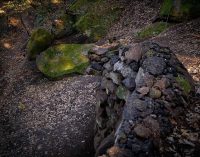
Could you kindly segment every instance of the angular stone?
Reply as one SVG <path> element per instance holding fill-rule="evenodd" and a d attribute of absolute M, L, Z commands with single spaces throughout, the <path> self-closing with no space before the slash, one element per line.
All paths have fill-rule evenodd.
<path fill-rule="evenodd" d="M 143 96 L 148 94 L 149 92 L 149 87 L 142 87 L 138 89 L 137 88 L 137 92 L 138 92 Z"/>
<path fill-rule="evenodd" d="M 92 62 L 91 64 L 91 68 L 95 69 L 96 70 L 101 71 L 103 69 L 102 65 L 101 65 L 97 62 Z"/>
<path fill-rule="evenodd" d="M 125 53 L 125 58 L 127 61 L 129 63 L 133 61 L 139 62 L 140 58 L 141 60 L 142 54 L 142 48 L 141 44 L 136 44 L 136 45 L 132 47 L 127 51 Z"/>
<path fill-rule="evenodd" d="M 135 79 L 136 87 L 140 87 L 140 86 L 144 85 L 144 78 L 143 80 L 144 74 L 144 70 L 141 68 L 139 68 L 139 70 L 137 74 Z"/>
<path fill-rule="evenodd" d="M 135 134 L 140 137 L 142 138 L 146 138 L 150 137 L 151 133 L 151 130 L 147 128 L 143 125 L 142 124 L 138 124 L 134 129 Z"/>
<path fill-rule="evenodd" d="M 146 73 L 147 72 L 148 72 L 154 75 L 158 75 L 162 74 L 166 66 L 165 60 L 163 58 L 154 56 L 153 57 L 149 57 L 146 59 L 144 61 L 142 65 L 142 66 Z"/>
<path fill-rule="evenodd" d="M 159 88 L 157 89 L 163 90 L 169 87 L 170 85 L 170 83 L 168 79 L 164 77 L 162 79 L 157 81 L 154 85 L 154 87 Z"/>
<path fill-rule="evenodd" d="M 121 84 L 121 80 L 122 78 L 120 74 L 115 72 L 110 72 L 107 77 L 110 77 L 108 78 L 112 79 L 113 83 L 117 84 L 117 85 Z"/>
<path fill-rule="evenodd" d="M 134 90 L 136 85 L 135 83 L 135 79 L 133 78 L 129 77 L 127 78 L 122 81 L 122 82 L 125 87 L 130 90 Z"/>
<path fill-rule="evenodd" d="M 106 63 L 102 66 L 107 70 L 110 71 L 114 68 L 113 67 L 110 62 L 110 61 Z"/>
<path fill-rule="evenodd" d="M 108 53 L 108 49 L 107 48 L 103 48 L 98 46 L 95 46 L 91 51 L 97 55 L 104 55 L 107 51 Z"/>
<path fill-rule="evenodd" d="M 119 61 L 118 62 L 114 64 L 114 71 L 120 72 L 121 73 L 123 77 L 130 77 L 134 78 L 136 76 L 136 72 L 135 72 L 128 66 L 123 63 L 124 62 Z"/>
<path fill-rule="evenodd" d="M 103 78 L 101 82 L 101 89 L 106 89 L 108 91 L 112 93 L 115 92 L 116 88 L 116 86 L 112 81 L 105 78 Z"/>

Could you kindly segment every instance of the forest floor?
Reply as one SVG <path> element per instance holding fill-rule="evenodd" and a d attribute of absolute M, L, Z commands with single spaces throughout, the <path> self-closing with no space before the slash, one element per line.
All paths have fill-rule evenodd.
<path fill-rule="evenodd" d="M 37 70 L 34 62 L 27 61 L 26 56 L 26 45 L 30 35 L 26 32 L 33 29 L 33 16 L 23 16 L 24 20 L 22 24 L 21 15 L 26 15 L 24 11 L 16 14 L 12 12 L 12 13 L 9 17 L 9 29 L 6 34 L 2 35 L 0 41 L 0 99 L 3 100 L 13 98 L 9 95 L 13 93 L 19 93 L 23 90 L 29 85 L 48 82 L 48 80 Z M 192 76 L 196 84 L 196 90 L 200 89 L 200 22 L 200 18 L 182 23 L 174 24 L 158 35 L 150 38 L 144 39 L 157 42 L 162 45 L 169 47 L 177 56 Z M 139 40 L 135 37 L 135 33 L 146 26 L 152 23 L 153 19 L 157 16 L 160 7 L 160 3 L 152 3 L 148 0 L 140 1 L 130 1 L 122 13 L 120 18 L 118 22 L 113 25 L 110 29 L 106 39 L 109 39 L 115 37 L 123 42 L 128 43 L 132 43 L 139 42 L 145 40 Z M 98 78 L 88 78 L 88 88 L 85 88 L 87 91 L 90 86 L 93 90 L 95 87 L 98 82 Z M 84 80 L 79 77 L 76 81 L 84 83 Z M 94 94 L 92 90 L 88 93 L 84 93 L 86 97 L 90 94 Z M 199 99 L 195 99 L 195 103 L 200 103 Z M 95 104 L 95 100 L 91 98 L 93 102 L 91 103 Z M 0 3 L 0 7 L 4 6 Z M 27 26 L 25 30 L 24 24 Z M 69 86 L 73 81 L 68 84 Z M 0 109 L 4 107 L 0 106 Z M 75 117 L 78 119 L 79 117 Z"/>

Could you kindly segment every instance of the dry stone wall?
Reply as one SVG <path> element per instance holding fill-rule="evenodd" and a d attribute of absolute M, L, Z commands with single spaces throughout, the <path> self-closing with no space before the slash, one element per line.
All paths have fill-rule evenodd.
<path fill-rule="evenodd" d="M 185 68 L 177 59 L 168 47 L 162 47 L 155 43 L 149 42 L 127 46 L 122 45 L 119 43 L 106 44 L 99 46 L 97 46 L 90 52 L 89 57 L 91 61 L 91 66 L 86 70 L 90 74 L 98 74 L 103 76 L 97 94 L 98 103 L 96 106 L 96 123 L 94 143 L 96 151 L 96 156 L 107 157 L 129 157 L 136 156 L 141 157 L 146 156 L 150 157 L 161 156 L 173 156 L 186 154 L 190 156 L 195 153 L 195 144 L 191 145 L 188 149 L 181 149 L 180 147 L 188 146 L 180 144 L 179 136 L 175 137 L 174 133 L 177 129 L 179 124 L 184 123 L 184 111 L 188 106 L 189 97 L 194 91 L 194 87 L 192 79 Z"/>

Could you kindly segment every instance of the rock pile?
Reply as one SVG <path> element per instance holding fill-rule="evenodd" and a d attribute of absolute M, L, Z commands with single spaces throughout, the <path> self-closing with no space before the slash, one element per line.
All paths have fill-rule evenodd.
<path fill-rule="evenodd" d="M 196 142 L 189 140 L 181 140 L 181 136 L 178 136 L 177 131 L 180 131 L 182 126 L 184 126 L 185 110 L 189 105 L 188 98 L 194 91 L 194 87 L 193 82 L 187 71 L 181 63 L 177 59 L 170 49 L 165 47 L 161 47 L 155 43 L 147 42 L 141 44 L 137 44 L 130 46 L 123 46 L 118 43 L 107 44 L 100 46 L 96 46 L 89 55 L 91 61 L 91 65 L 86 72 L 90 73 L 103 75 L 97 94 L 98 103 L 96 106 L 96 132 L 94 142 L 96 152 L 96 156 L 107 157 L 113 157 L 152 156 L 185 156 L 195 154 L 197 145 L 193 144 Z"/>

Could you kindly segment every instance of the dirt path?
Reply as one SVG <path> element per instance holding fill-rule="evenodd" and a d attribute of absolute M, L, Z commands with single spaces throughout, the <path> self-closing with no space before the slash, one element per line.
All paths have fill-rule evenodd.
<path fill-rule="evenodd" d="M 93 156 L 93 133 L 96 100 L 95 97 L 95 89 L 98 84 L 99 80 L 97 77 L 91 76 L 78 76 L 71 78 L 67 78 L 56 81 L 47 80 L 37 69 L 34 61 L 28 61 L 26 57 L 26 44 L 29 37 L 22 25 L 18 16 L 13 16 L 11 22 L 13 22 L 10 29 L 5 36 L 1 37 L 0 42 L 1 51 L 0 54 L 0 126 L 0 137 L 1 141 L 0 146 L 0 156 L 63 156 L 70 157 Z"/>

